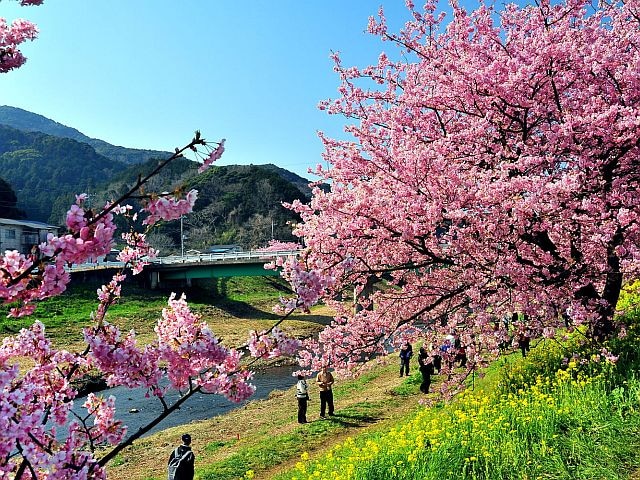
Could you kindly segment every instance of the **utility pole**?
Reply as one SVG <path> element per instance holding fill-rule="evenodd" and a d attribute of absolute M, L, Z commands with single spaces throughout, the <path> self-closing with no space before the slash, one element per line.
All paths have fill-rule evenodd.
<path fill-rule="evenodd" d="M 181 215 L 180 218 L 180 229 L 181 249 L 181 256 L 184 257 L 184 242 L 183 223 L 183 215 Z"/>
<path fill-rule="evenodd" d="M 274 237 L 274 224 L 275 226 L 273 218 L 271 218 L 271 238 L 273 241 Z"/>

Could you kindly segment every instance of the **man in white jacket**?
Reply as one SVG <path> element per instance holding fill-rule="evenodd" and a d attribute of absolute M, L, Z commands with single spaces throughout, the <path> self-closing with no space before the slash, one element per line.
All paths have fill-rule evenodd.
<path fill-rule="evenodd" d="M 304 376 L 302 375 L 298 375 L 298 381 L 296 385 L 296 397 L 298 401 L 298 423 L 302 424 L 307 423 L 306 417 L 307 409 L 307 403 L 309 399 L 308 390 L 308 386 Z"/>

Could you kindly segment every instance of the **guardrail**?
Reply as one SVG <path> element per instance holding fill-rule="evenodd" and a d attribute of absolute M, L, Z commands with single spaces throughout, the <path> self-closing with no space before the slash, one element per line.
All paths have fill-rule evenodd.
<path fill-rule="evenodd" d="M 150 261 L 150 263 L 157 264 L 193 263 L 214 262 L 234 260 L 269 259 L 274 259 L 283 256 L 294 256 L 298 254 L 300 250 L 289 250 L 285 251 L 247 251 L 220 253 L 216 253 L 192 255 L 159 257 Z"/>
<path fill-rule="evenodd" d="M 158 257 L 149 261 L 150 264 L 164 265 L 183 264 L 196 264 L 206 262 L 227 262 L 235 260 L 270 260 L 285 256 L 286 257 L 299 255 L 300 250 L 269 251 L 252 250 L 236 252 L 214 253 L 182 256 L 178 255 L 162 257 Z M 112 268 L 121 268 L 125 266 L 124 262 L 105 261 L 105 262 L 78 264 L 69 267 L 67 271 L 74 272 L 97 270 Z"/>

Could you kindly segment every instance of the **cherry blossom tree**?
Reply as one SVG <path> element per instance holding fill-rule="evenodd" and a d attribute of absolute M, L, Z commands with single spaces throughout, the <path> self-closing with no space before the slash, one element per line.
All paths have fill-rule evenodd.
<path fill-rule="evenodd" d="M 123 216 L 132 228 L 120 234 L 127 245 L 118 256 L 126 267 L 97 291 L 97 308 L 84 331 L 85 349 L 79 353 L 54 347 L 46 334 L 45 327 L 39 320 L 16 335 L 4 338 L 0 345 L 0 478 L 31 479 L 106 479 L 105 465 L 127 446 L 158 424 L 196 393 L 220 394 L 238 403 L 253 394 L 252 372 L 241 363 L 243 351 L 223 345 L 201 318 L 190 310 L 185 298 L 170 297 L 155 328 L 156 338 L 146 345 L 138 344 L 135 331 L 123 332 L 108 320 L 108 310 L 118 299 L 128 271 L 137 274 L 157 253 L 147 244 L 147 235 L 158 222 L 173 220 L 190 212 L 197 198 L 197 191 L 178 188 L 173 192 L 158 194 L 144 190 L 149 181 L 171 162 L 189 152 L 202 162 L 201 171 L 222 155 L 225 142 L 206 142 L 197 131 L 195 137 L 144 177 L 140 177 L 130 190 L 97 210 L 87 207 L 87 194 L 78 194 L 66 217 L 67 232 L 60 235 L 50 234 L 34 255 L 26 256 L 16 251 L 5 251 L 0 256 L 0 302 L 11 305 L 10 317 L 31 316 L 39 301 L 63 293 L 70 281 L 69 266 L 97 258 L 111 251 L 116 233 L 115 216 Z M 98 372 L 110 386 L 142 387 L 164 407 L 159 415 L 130 435 L 116 413 L 117 400 L 111 396 L 90 394 L 82 403 L 85 413 L 72 406 L 80 401 L 74 382 L 90 372 Z M 25 20 L 15 21 L 10 27 L 0 18 L 0 72 L 8 72 L 26 61 L 17 46 L 25 40 L 35 38 L 37 28 Z M 275 326 L 268 331 L 250 334 L 245 349 L 258 359 L 295 353 L 299 346 L 298 340 L 288 338 Z M 172 403 L 164 396 L 170 387 L 182 394 Z M 143 208 L 136 212 L 128 202 L 131 198 L 142 202 Z M 23 5 L 39 5 L 42 0 L 22 0 Z M 134 229 L 140 214 L 144 231 Z"/>
<path fill-rule="evenodd" d="M 410 19 L 397 34 L 389 30 L 383 10 L 369 20 L 368 31 L 389 45 L 373 64 L 364 68 L 344 66 L 335 53 L 335 70 L 340 77 L 339 98 L 322 102 L 319 108 L 348 119 L 349 141 L 322 136 L 327 166 L 318 165 L 316 172 L 331 190 L 315 189 L 310 203 L 291 206 L 304 218 L 295 231 L 308 247 L 302 259 L 281 263 L 301 296 L 291 301 L 303 307 L 323 297 L 337 312 L 335 320 L 315 341 L 308 341 L 300 355 L 301 366 L 315 371 L 326 361 L 345 372 L 354 371 L 362 360 L 388 352 L 391 344 L 424 338 L 434 353 L 450 334 L 466 349 L 467 369 L 474 369 L 499 353 L 499 347 L 521 329 L 533 335 L 552 336 L 558 327 L 587 325 L 589 338 L 598 342 L 615 332 L 614 314 L 622 282 L 637 276 L 639 263 L 640 144 L 640 3 L 636 0 L 596 4 L 580 0 L 536 0 L 535 5 L 498 7 L 482 4 L 468 12 L 453 0 L 451 19 L 430 2 L 418 9 L 408 0 Z M 353 288 L 357 295 L 357 308 L 342 299 Z"/>
<path fill-rule="evenodd" d="M 28 40 L 34 40 L 38 32 L 37 27 L 31 22 L 21 19 L 14 20 L 9 26 L 5 18 L 0 18 L 0 73 L 4 73 L 23 65 L 26 59 L 19 49 L 20 44 Z M 22 0 L 20 5 L 40 5 L 44 0 Z"/>

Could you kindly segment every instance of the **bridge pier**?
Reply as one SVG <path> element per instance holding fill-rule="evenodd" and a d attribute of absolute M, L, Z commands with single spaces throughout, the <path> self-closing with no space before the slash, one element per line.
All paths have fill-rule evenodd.
<path fill-rule="evenodd" d="M 157 290 L 160 286 L 160 272 L 158 271 L 150 271 L 150 285 L 152 290 Z"/>

